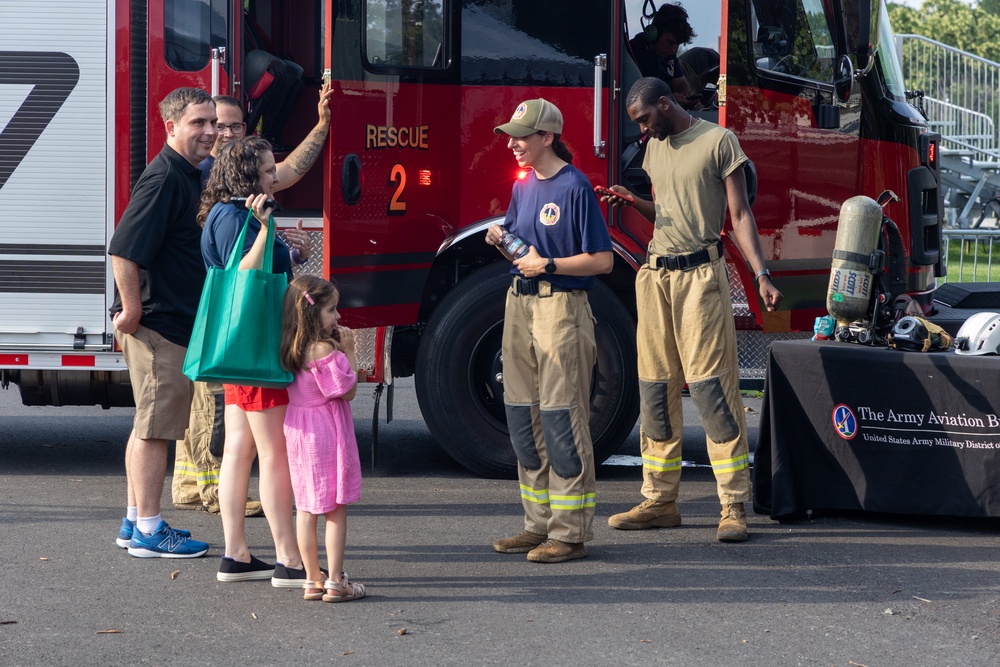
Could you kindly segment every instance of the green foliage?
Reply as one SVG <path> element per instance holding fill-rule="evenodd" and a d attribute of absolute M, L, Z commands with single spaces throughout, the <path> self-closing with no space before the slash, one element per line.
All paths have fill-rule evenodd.
<path fill-rule="evenodd" d="M 895 34 L 922 34 L 922 24 L 923 18 L 917 10 L 907 6 L 888 3 L 888 11 L 892 27 Z"/>
<path fill-rule="evenodd" d="M 1000 62 L 1000 0 L 982 0 L 974 7 L 959 0 L 926 0 L 918 11 L 889 1 L 888 11 L 895 34 L 918 34 L 993 61 Z"/>

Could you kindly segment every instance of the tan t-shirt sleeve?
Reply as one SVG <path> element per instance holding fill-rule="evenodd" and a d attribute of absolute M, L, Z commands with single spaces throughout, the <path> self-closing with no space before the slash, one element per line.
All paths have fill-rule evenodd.
<path fill-rule="evenodd" d="M 643 165 L 651 179 L 655 195 L 656 217 L 653 237 L 649 246 L 650 253 L 660 255 L 686 254 L 709 247 L 720 239 L 726 215 L 727 199 L 724 180 L 747 160 L 733 132 L 702 120 L 687 131 L 663 140 L 650 140 Z"/>
<path fill-rule="evenodd" d="M 736 170 L 748 161 L 747 157 L 740 146 L 734 134 L 730 130 L 725 130 L 723 137 L 718 146 L 718 161 L 720 168 L 720 176 L 723 181 Z"/>

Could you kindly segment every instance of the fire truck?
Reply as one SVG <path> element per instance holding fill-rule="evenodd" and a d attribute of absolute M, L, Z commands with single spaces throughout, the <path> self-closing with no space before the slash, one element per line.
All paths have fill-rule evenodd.
<path fill-rule="evenodd" d="M 492 133 L 522 100 L 544 96 L 566 116 L 563 138 L 575 156 L 574 163 L 596 185 L 621 183 L 649 198 L 650 184 L 641 167 L 644 144 L 624 108 L 625 93 L 640 75 L 633 52 L 655 5 L 641 0 L 49 0 L 45 3 L 6 0 L 0 8 L 0 203 L 7 223 L 0 228 L 1 302 L 0 371 L 4 385 L 16 383 L 26 404 L 130 404 L 131 393 L 107 312 L 114 290 L 106 246 L 139 174 L 165 140 L 156 104 L 176 86 L 194 86 L 235 96 L 245 104 L 249 126 L 273 142 L 279 158 L 314 125 L 316 93 L 325 78 L 334 84 L 333 123 L 324 155 L 304 180 L 280 195 L 285 225 L 303 217 L 314 231 L 321 258 L 312 268 L 339 284 L 343 323 L 364 331 L 367 370 L 378 388 L 413 374 L 418 402 L 430 432 L 456 460 L 483 476 L 509 476 L 516 465 L 505 426 L 500 343 L 510 264 L 483 240 L 488 226 L 502 220 L 518 170 L 504 139 Z M 731 239 L 724 239 L 742 358 L 775 338 L 803 335 L 823 313 L 840 205 L 851 196 L 892 191 L 899 197 L 884 209 L 902 230 L 906 291 L 927 309 L 940 272 L 941 218 L 936 136 L 906 98 L 885 8 L 879 0 L 700 0 L 685 2 L 697 37 L 690 45 L 717 53 L 718 68 L 701 73 L 702 118 L 733 130 L 752 163 L 748 181 L 767 266 L 785 299 L 779 312 L 762 312 L 752 274 Z M 634 279 L 653 227 L 631 209 L 604 211 L 615 250 L 615 267 L 591 292 L 598 346 L 591 407 L 596 459 L 603 462 L 633 430 L 637 416 Z"/>

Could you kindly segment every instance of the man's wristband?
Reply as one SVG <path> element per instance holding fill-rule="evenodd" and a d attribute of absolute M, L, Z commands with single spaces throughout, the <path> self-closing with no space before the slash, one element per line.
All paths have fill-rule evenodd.
<path fill-rule="evenodd" d="M 770 279 L 770 275 L 769 269 L 765 268 L 755 273 L 754 278 L 755 282 L 757 282 L 761 276 L 766 276 Z"/>
<path fill-rule="evenodd" d="M 291 259 L 296 265 L 300 265 L 305 264 L 308 260 L 308 258 L 302 258 L 297 248 L 292 248 L 290 252 Z"/>

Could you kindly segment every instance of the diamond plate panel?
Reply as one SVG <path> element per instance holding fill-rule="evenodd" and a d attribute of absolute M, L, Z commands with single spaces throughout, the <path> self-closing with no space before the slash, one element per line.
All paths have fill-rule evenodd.
<path fill-rule="evenodd" d="M 370 373 L 374 372 L 377 331 L 376 327 L 355 330 L 355 347 L 358 360 L 359 370 L 365 370 Z M 308 230 L 311 247 L 309 260 L 304 264 L 295 266 L 293 270 L 295 275 L 314 275 L 322 278 L 324 261 L 323 254 L 323 230 Z M 284 230 L 279 230 L 275 234 L 284 240 Z"/>
<path fill-rule="evenodd" d="M 377 328 L 355 329 L 355 347 L 358 360 L 359 370 L 365 370 L 370 373 L 374 372 L 375 366 L 375 356 L 376 348 Z"/>
<path fill-rule="evenodd" d="M 733 307 L 733 312 L 734 316 L 739 317 L 743 316 L 752 317 L 753 314 L 749 307 L 746 294 L 743 283 L 739 280 L 739 274 L 732 263 L 728 263 L 727 266 L 730 285 L 730 291 Z"/>
<path fill-rule="evenodd" d="M 295 275 L 309 274 L 322 277 L 323 273 L 323 229 L 317 230 L 307 230 L 311 245 L 309 260 L 305 264 L 293 267 L 293 271 Z M 285 241 L 285 237 L 284 230 L 278 230 L 275 235 Z"/>
<path fill-rule="evenodd" d="M 796 332 L 768 333 L 750 330 L 737 330 L 737 345 L 741 380 L 765 380 L 767 358 L 770 344 L 776 340 L 793 340 L 811 337 L 812 332 Z M 730 291 L 733 304 L 733 313 L 735 317 L 753 317 L 744 287 L 734 266 L 729 262 Z"/>
<path fill-rule="evenodd" d="M 737 336 L 738 355 L 741 380 L 764 380 L 766 371 L 766 363 L 770 344 L 777 340 L 798 340 L 811 337 L 812 332 L 797 332 L 767 333 L 759 331 L 738 331 Z"/>

